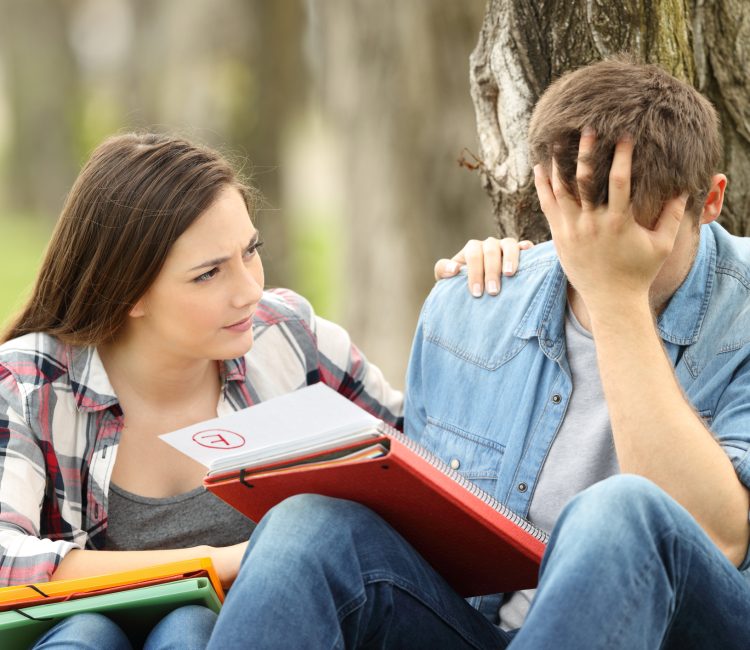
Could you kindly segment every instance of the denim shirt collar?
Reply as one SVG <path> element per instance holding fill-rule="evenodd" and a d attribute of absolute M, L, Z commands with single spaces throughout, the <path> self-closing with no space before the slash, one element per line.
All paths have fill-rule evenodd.
<path fill-rule="evenodd" d="M 657 325 L 662 339 L 678 345 L 691 345 L 697 341 L 711 295 L 716 266 L 716 245 L 714 233 L 704 225 L 701 229 L 698 250 L 688 275 L 670 300 L 666 308 L 658 318 Z M 567 280 L 558 259 L 555 257 L 552 267 L 514 333 L 517 337 L 525 339 L 537 337 L 545 354 L 552 359 L 558 359 L 564 350 L 564 322 L 567 303 Z"/>

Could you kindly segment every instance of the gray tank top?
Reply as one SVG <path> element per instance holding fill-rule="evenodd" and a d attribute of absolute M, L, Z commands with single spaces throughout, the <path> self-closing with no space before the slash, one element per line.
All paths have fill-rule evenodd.
<path fill-rule="evenodd" d="M 131 493 L 111 483 L 109 493 L 108 516 L 105 550 L 143 550 L 183 548 L 201 545 L 225 546 L 246 541 L 256 526 L 253 522 L 201 486 L 184 494 L 163 498 L 150 498 Z"/>

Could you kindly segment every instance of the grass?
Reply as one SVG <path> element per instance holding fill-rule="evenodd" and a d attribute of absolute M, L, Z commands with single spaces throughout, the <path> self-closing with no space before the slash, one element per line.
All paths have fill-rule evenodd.
<path fill-rule="evenodd" d="M 27 215 L 15 215 L 2 214 L 0 218 L 0 240 L 2 244 L 2 255 L 0 255 L 0 325 L 6 325 L 8 320 L 23 304 L 30 292 L 50 233 L 53 226 L 52 222 Z"/>

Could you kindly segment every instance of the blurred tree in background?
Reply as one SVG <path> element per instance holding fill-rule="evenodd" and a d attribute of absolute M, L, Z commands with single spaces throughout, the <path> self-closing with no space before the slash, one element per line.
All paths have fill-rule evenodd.
<path fill-rule="evenodd" d="M 32 277 L 48 233 L 79 167 L 93 147 L 107 135 L 138 127 L 175 131 L 219 148 L 239 161 L 266 198 L 255 217 L 266 241 L 263 256 L 269 286 L 289 286 L 309 298 L 320 313 L 347 326 L 355 340 L 398 386 L 401 382 L 418 309 L 432 282 L 432 264 L 437 257 L 454 253 L 470 235 L 490 235 L 489 205 L 472 176 L 455 163 L 462 150 L 476 142 L 466 64 L 484 13 L 484 0 L 456 3 L 451 1 L 279 0 L 0 0 L 0 240 L 14 248 L 0 259 L 0 284 L 14 295 L 0 296 L 0 321 L 19 303 L 15 272 L 25 265 L 24 288 Z"/>

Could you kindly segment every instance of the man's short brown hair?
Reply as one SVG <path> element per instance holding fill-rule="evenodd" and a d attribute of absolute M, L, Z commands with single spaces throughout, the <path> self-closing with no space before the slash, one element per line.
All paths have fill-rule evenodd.
<path fill-rule="evenodd" d="M 533 164 L 542 163 L 549 171 L 553 154 L 563 185 L 572 195 L 578 197 L 575 179 L 580 133 L 585 126 L 593 128 L 598 139 L 590 158 L 593 176 L 589 185 L 581 192 L 597 206 L 607 202 L 609 172 L 616 141 L 624 135 L 630 135 L 634 142 L 631 182 L 631 194 L 635 213 L 643 225 L 651 225 L 660 212 L 665 201 L 687 191 L 688 197 L 687 210 L 699 216 L 721 156 L 717 114 L 710 102 L 691 86 L 678 80 L 657 66 L 636 64 L 620 56 L 596 63 L 566 74 L 549 86 L 536 105 L 530 122 L 529 141 Z"/>

